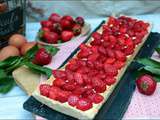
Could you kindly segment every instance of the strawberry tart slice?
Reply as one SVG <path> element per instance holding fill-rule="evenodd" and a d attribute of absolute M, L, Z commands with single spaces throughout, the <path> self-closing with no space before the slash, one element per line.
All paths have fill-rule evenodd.
<path fill-rule="evenodd" d="M 120 80 L 127 68 L 134 58 L 144 43 L 148 36 L 150 32 L 151 26 L 149 23 L 139 20 L 124 16 L 121 16 L 117 18 L 113 17 L 109 17 L 106 23 L 104 23 L 100 29 L 92 34 L 92 36 L 89 41 L 85 44 L 80 44 L 80 49 L 68 62 L 65 66 L 58 70 L 53 70 L 53 76 L 46 82 L 40 85 L 37 89 L 33 94 L 36 99 L 46 105 L 55 110 L 63 113 L 70 116 L 80 119 L 93 119 L 100 109 L 101 107 L 107 100 Z"/>

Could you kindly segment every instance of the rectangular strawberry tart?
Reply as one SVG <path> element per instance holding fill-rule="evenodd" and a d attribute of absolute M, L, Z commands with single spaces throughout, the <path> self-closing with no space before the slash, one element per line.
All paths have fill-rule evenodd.
<path fill-rule="evenodd" d="M 41 84 L 33 94 L 36 99 L 49 107 L 55 110 L 78 119 L 93 119 L 98 112 L 102 106 L 107 100 L 120 80 L 127 68 L 134 58 L 144 43 L 150 33 L 151 27 L 149 23 L 129 17 L 121 16 L 117 18 L 113 17 L 109 17 L 106 23 L 104 23 L 100 29 L 93 33 L 91 37 L 87 43 L 80 45 L 80 49 L 68 62 L 68 63 L 58 70 L 53 70 L 53 75 L 45 83 Z"/>

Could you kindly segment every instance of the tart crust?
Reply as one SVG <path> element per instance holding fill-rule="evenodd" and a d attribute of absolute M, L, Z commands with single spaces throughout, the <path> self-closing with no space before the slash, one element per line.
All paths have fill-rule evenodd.
<path fill-rule="evenodd" d="M 137 45 L 133 54 L 128 56 L 127 57 L 126 65 L 120 70 L 119 69 L 118 74 L 116 78 L 117 79 L 116 83 L 110 86 L 107 86 L 107 90 L 103 93 L 100 94 L 104 97 L 104 99 L 101 103 L 97 104 L 93 104 L 93 107 L 90 109 L 86 111 L 82 111 L 77 109 L 76 108 L 69 105 L 68 105 L 67 101 L 66 103 L 61 103 L 57 101 L 51 99 L 44 96 L 40 95 L 39 86 L 37 89 L 32 95 L 39 101 L 51 108 L 57 111 L 73 117 L 75 118 L 82 119 L 93 119 L 96 115 L 102 106 L 107 100 L 113 91 L 116 86 L 117 85 L 124 74 L 127 68 L 130 64 L 137 54 L 139 50 L 140 50 L 147 38 L 151 30 L 151 23 L 150 26 L 148 28 L 148 34 L 145 35 L 142 41 L 139 45 Z M 45 84 L 52 84 L 54 78 L 55 77 L 51 76 L 50 79 L 45 82 Z M 87 44 L 89 44 L 92 40 L 92 38 L 91 37 Z M 100 32 L 102 31 L 101 28 L 97 31 Z M 63 68 L 60 69 L 64 69 L 65 65 Z M 75 53 L 75 55 L 74 58 L 76 55 Z"/>

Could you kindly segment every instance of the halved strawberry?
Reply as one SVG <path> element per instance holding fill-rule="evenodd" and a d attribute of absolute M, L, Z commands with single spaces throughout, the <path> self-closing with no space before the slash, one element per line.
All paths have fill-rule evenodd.
<path fill-rule="evenodd" d="M 104 55 L 108 54 L 107 53 L 106 50 L 103 46 L 99 46 L 98 49 L 99 53 L 103 54 Z"/>
<path fill-rule="evenodd" d="M 115 58 L 115 54 L 113 49 L 107 48 L 106 50 L 108 57 Z"/>
<path fill-rule="evenodd" d="M 116 50 L 115 53 L 117 60 L 122 61 L 126 61 L 126 57 L 124 53 L 119 50 Z"/>
<path fill-rule="evenodd" d="M 114 63 L 114 67 L 118 68 L 116 69 L 121 69 L 125 64 L 126 63 L 121 61 L 117 61 Z"/>
<path fill-rule="evenodd" d="M 98 59 L 99 55 L 98 53 L 95 53 L 88 56 L 88 61 L 94 62 L 95 61 Z"/>
<path fill-rule="evenodd" d="M 85 98 L 80 98 L 82 99 L 79 99 L 76 105 L 76 108 L 80 110 L 85 111 L 91 109 L 93 105 L 91 104 L 93 103 L 89 102 L 91 101 Z"/>
<path fill-rule="evenodd" d="M 45 84 L 41 84 L 39 88 L 40 90 L 40 94 L 47 97 L 49 96 L 49 92 L 51 87 L 49 86 L 51 85 Z"/>
<path fill-rule="evenodd" d="M 68 98 L 68 104 L 72 106 L 75 106 L 77 103 L 79 99 L 79 96 L 77 95 L 71 94 Z"/>
<path fill-rule="evenodd" d="M 52 73 L 55 78 L 66 79 L 66 75 L 65 71 L 59 70 L 53 70 Z"/>
<path fill-rule="evenodd" d="M 94 90 L 98 93 L 101 93 L 105 91 L 106 89 L 106 87 L 103 81 L 97 77 L 93 77 L 95 78 L 92 78 L 92 86 L 96 89 Z"/>
<path fill-rule="evenodd" d="M 108 64 L 104 64 L 104 69 L 106 73 L 106 75 L 111 76 L 116 76 L 118 73 L 118 71 L 116 67 L 112 65 Z"/>
<path fill-rule="evenodd" d="M 100 40 L 102 37 L 100 33 L 96 32 L 94 32 L 93 34 L 92 32 L 92 37 L 96 40 Z"/>
<path fill-rule="evenodd" d="M 52 86 L 49 92 L 49 98 L 54 99 L 52 100 L 57 100 L 57 93 L 61 92 L 61 89 L 57 87 L 53 86 Z"/>
<path fill-rule="evenodd" d="M 105 62 L 105 64 L 112 64 L 117 60 L 114 58 L 107 58 Z"/>
<path fill-rule="evenodd" d="M 97 104 L 102 102 L 104 98 L 102 95 L 95 93 L 90 95 L 89 94 L 88 99 L 90 99 L 93 103 Z"/>
<path fill-rule="evenodd" d="M 74 89 L 73 94 L 80 95 L 81 95 L 87 90 L 83 87 L 77 86 L 75 90 Z"/>
<path fill-rule="evenodd" d="M 61 86 L 65 85 L 65 81 L 59 78 L 56 78 L 53 82 L 52 86 L 53 85 L 59 87 L 63 87 Z"/>
<path fill-rule="evenodd" d="M 84 81 L 81 73 L 76 72 L 75 74 L 74 72 L 74 78 L 75 82 L 79 85 L 83 85 L 84 83 Z"/>
<path fill-rule="evenodd" d="M 73 71 L 76 71 L 79 67 L 80 66 L 76 63 L 77 64 L 68 64 L 66 65 L 66 69 Z"/>
<path fill-rule="evenodd" d="M 116 81 L 117 80 L 113 77 L 108 77 L 104 80 L 106 84 L 110 86 L 111 85 L 115 83 Z"/>
<path fill-rule="evenodd" d="M 102 93 L 106 91 L 106 86 L 104 82 L 100 85 L 102 86 L 98 86 L 93 89 L 97 92 L 95 93 Z"/>
<path fill-rule="evenodd" d="M 66 83 L 63 87 L 64 90 L 71 91 L 75 90 L 76 86 L 74 83 Z"/>
<path fill-rule="evenodd" d="M 62 89 L 62 91 L 57 93 L 57 100 L 62 103 L 69 101 L 68 100 L 68 98 L 71 93 L 72 92 L 67 91 L 63 91 Z"/>

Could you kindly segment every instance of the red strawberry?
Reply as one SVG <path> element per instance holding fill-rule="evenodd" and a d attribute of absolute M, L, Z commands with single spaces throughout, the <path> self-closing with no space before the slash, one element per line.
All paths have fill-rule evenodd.
<path fill-rule="evenodd" d="M 72 24 L 69 20 L 63 19 L 61 19 L 60 23 L 63 29 L 71 29 L 72 28 Z"/>
<path fill-rule="evenodd" d="M 74 83 L 66 83 L 63 87 L 64 90 L 71 91 L 75 90 L 76 86 Z"/>
<path fill-rule="evenodd" d="M 51 27 L 52 29 L 52 22 L 47 20 L 43 20 L 45 21 L 41 21 L 40 24 L 43 26 L 41 27 L 46 27 L 50 29 Z"/>
<path fill-rule="evenodd" d="M 66 79 L 66 72 L 61 70 L 53 70 L 52 73 L 55 78 Z"/>
<path fill-rule="evenodd" d="M 118 73 L 118 71 L 115 66 L 108 64 L 104 64 L 104 69 L 106 73 L 106 75 L 111 76 L 116 76 Z"/>
<path fill-rule="evenodd" d="M 68 104 L 72 106 L 74 106 L 78 103 L 79 97 L 76 95 L 71 94 L 68 98 Z"/>
<path fill-rule="evenodd" d="M 44 96 L 47 96 L 48 97 L 50 89 L 50 85 L 46 84 L 41 84 L 39 88 L 40 90 L 40 94 Z"/>
<path fill-rule="evenodd" d="M 69 15 L 66 15 L 61 18 L 69 21 L 72 23 L 74 23 L 74 22 L 73 18 Z"/>
<path fill-rule="evenodd" d="M 152 95 L 155 91 L 157 84 L 153 77 L 149 75 L 146 74 L 141 76 L 136 80 L 136 84 L 140 93 L 147 95 Z"/>
<path fill-rule="evenodd" d="M 75 73 L 74 74 L 74 78 L 77 84 L 79 85 L 83 85 L 84 81 L 83 80 L 82 74 L 81 74 L 77 72 Z"/>
<path fill-rule="evenodd" d="M 33 61 L 34 61 L 35 64 L 42 65 L 46 65 L 50 63 L 52 59 L 52 58 L 51 54 L 48 53 L 45 48 L 40 48 L 36 53 Z"/>
<path fill-rule="evenodd" d="M 53 22 L 53 23 L 57 23 L 60 22 L 61 18 L 61 16 L 56 13 L 52 13 L 50 17 L 49 16 L 49 20 Z"/>
<path fill-rule="evenodd" d="M 61 90 L 61 92 L 58 92 L 57 95 L 57 100 L 62 103 L 69 101 L 68 100 L 68 98 L 71 93 L 71 92 Z"/>
<path fill-rule="evenodd" d="M 58 33 L 59 35 L 62 31 L 62 28 L 60 24 L 58 23 L 53 23 L 53 28 L 52 28 L 54 32 Z"/>
<path fill-rule="evenodd" d="M 85 22 L 83 17 L 80 17 L 80 16 L 76 18 L 75 21 L 76 23 L 82 26 L 83 26 Z"/>
<path fill-rule="evenodd" d="M 92 37 L 96 40 L 100 40 L 102 37 L 100 33 L 96 32 L 94 32 L 93 34 L 92 32 Z"/>
<path fill-rule="evenodd" d="M 87 90 L 83 87 L 77 86 L 75 90 L 74 89 L 73 94 L 80 95 L 81 95 Z"/>
<path fill-rule="evenodd" d="M 96 89 L 94 90 L 98 93 L 101 93 L 105 91 L 106 89 L 106 87 L 103 81 L 100 79 L 96 77 L 95 77 L 93 78 L 92 79 L 92 86 Z"/>
<path fill-rule="evenodd" d="M 66 68 L 64 69 L 67 69 L 71 71 L 76 71 L 79 67 L 79 65 L 77 64 L 67 64 Z"/>
<path fill-rule="evenodd" d="M 92 55 L 88 56 L 88 61 L 94 62 L 95 61 L 98 59 L 99 55 L 98 53 L 93 53 L 95 54 L 90 54 Z"/>
<path fill-rule="evenodd" d="M 117 60 L 122 61 L 126 61 L 126 57 L 124 53 L 118 50 L 116 50 L 115 53 Z"/>
<path fill-rule="evenodd" d="M 54 99 L 52 100 L 57 100 L 57 96 L 60 91 L 61 93 L 61 89 L 57 87 L 53 86 L 52 86 L 49 92 L 49 98 Z"/>
<path fill-rule="evenodd" d="M 65 42 L 71 40 L 74 35 L 73 36 L 73 32 L 69 31 L 63 31 L 61 35 L 62 40 Z"/>
<path fill-rule="evenodd" d="M 126 63 L 121 61 L 117 61 L 114 63 L 114 67 L 118 68 L 116 69 L 121 69 L 125 64 Z"/>
<path fill-rule="evenodd" d="M 105 64 L 112 64 L 117 60 L 114 58 L 107 58 L 105 62 Z"/>
<path fill-rule="evenodd" d="M 99 53 L 104 54 L 102 55 L 106 55 L 106 53 L 107 53 L 105 48 L 103 46 L 99 46 L 98 49 Z"/>
<path fill-rule="evenodd" d="M 102 93 L 106 91 L 106 87 L 105 83 L 102 83 L 101 86 L 98 86 L 94 88 L 97 93 Z"/>
<path fill-rule="evenodd" d="M 129 46 L 126 46 L 128 47 L 124 49 L 124 53 L 127 55 L 129 55 L 133 54 L 135 46 L 133 45 Z"/>
<path fill-rule="evenodd" d="M 66 70 L 66 76 L 69 83 L 73 83 L 74 81 L 74 73 L 72 71 Z"/>
<path fill-rule="evenodd" d="M 80 34 L 81 34 L 81 30 L 82 30 L 81 26 L 77 24 L 75 24 L 72 29 L 73 32 L 75 36 L 76 36 Z"/>
<path fill-rule="evenodd" d="M 94 65 L 97 70 L 101 70 L 103 68 L 103 64 L 102 63 L 98 61 L 94 61 Z"/>
<path fill-rule="evenodd" d="M 108 57 L 115 58 L 115 54 L 113 49 L 108 48 L 107 47 L 106 52 L 108 56 Z"/>
<path fill-rule="evenodd" d="M 90 95 L 89 94 L 88 99 L 90 99 L 93 103 L 98 104 L 103 101 L 104 97 L 99 94 L 95 93 Z"/>
<path fill-rule="evenodd" d="M 108 77 L 104 80 L 107 86 L 108 84 L 109 86 L 115 83 L 116 81 L 117 80 L 113 77 Z"/>
<path fill-rule="evenodd" d="M 48 43 L 54 44 L 57 43 L 58 39 L 59 39 L 59 35 L 57 33 L 53 32 L 45 32 L 43 36 L 43 39 Z"/>
<path fill-rule="evenodd" d="M 53 85 L 59 87 L 63 87 L 61 86 L 65 85 L 65 81 L 61 79 L 57 78 L 53 81 Z"/>
<path fill-rule="evenodd" d="M 80 110 L 84 111 L 88 110 L 92 108 L 92 103 L 90 102 L 91 101 L 85 98 L 80 98 L 82 99 L 79 99 L 76 105 L 76 108 Z"/>
<path fill-rule="evenodd" d="M 44 27 L 40 29 L 43 30 L 45 32 L 50 32 L 50 29 L 48 27 Z"/>

